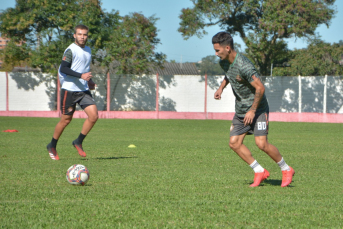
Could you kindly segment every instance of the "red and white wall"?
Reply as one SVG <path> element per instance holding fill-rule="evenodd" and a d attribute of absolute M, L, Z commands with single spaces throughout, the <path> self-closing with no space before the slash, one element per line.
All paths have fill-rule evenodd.
<path fill-rule="evenodd" d="M 198 75 L 192 76 L 177 75 L 171 76 L 161 76 L 155 75 L 139 77 L 121 76 L 108 76 L 96 76 L 94 80 L 97 84 L 96 90 L 92 92 L 98 106 L 100 118 L 147 119 L 216 119 L 231 120 L 234 114 L 234 97 L 230 85 L 225 89 L 221 100 L 214 100 L 214 94 L 224 76 L 202 76 Z M 318 122 L 343 123 L 343 85 L 340 77 L 268 77 L 264 80 L 270 107 L 270 121 L 303 122 Z M 12 73 L 0 72 L 0 116 L 45 117 L 59 117 L 60 113 L 58 104 L 59 96 L 56 79 L 46 74 L 35 75 L 31 73 Z M 74 118 L 82 118 L 86 117 L 83 111 L 76 111 Z"/>

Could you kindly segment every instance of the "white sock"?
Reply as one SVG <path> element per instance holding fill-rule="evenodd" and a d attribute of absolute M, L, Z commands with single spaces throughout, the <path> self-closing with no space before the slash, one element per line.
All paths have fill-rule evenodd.
<path fill-rule="evenodd" d="M 285 170 L 289 171 L 290 169 L 290 168 L 286 163 L 283 158 L 282 158 L 280 162 L 277 163 L 281 169 L 281 171 L 285 171 Z"/>
<path fill-rule="evenodd" d="M 248 165 L 254 170 L 255 173 L 259 173 L 264 171 L 264 168 L 255 160 L 252 164 Z"/>

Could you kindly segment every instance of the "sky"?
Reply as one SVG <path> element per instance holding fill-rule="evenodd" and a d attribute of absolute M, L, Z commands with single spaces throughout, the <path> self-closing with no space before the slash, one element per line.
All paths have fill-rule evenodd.
<path fill-rule="evenodd" d="M 124 16 L 134 12 L 142 13 L 146 17 L 153 16 L 160 19 L 155 23 L 158 30 L 158 37 L 161 42 L 155 51 L 163 53 L 167 55 L 167 61 L 174 60 L 177 62 L 198 62 L 203 58 L 210 55 L 215 55 L 211 41 L 213 35 L 220 31 L 220 27 L 216 26 L 210 27 L 205 30 L 209 33 L 201 38 L 194 36 L 185 41 L 182 36 L 178 31 L 180 21 L 179 16 L 183 8 L 190 8 L 194 6 L 191 0 L 126 0 L 122 1 L 114 0 L 101 0 L 103 10 L 110 12 L 113 10 L 118 10 L 120 15 Z M 328 29 L 325 25 L 320 25 L 316 31 L 325 42 L 336 43 L 343 39 L 343 31 L 341 24 L 343 21 L 343 0 L 336 0 L 335 4 L 337 12 L 331 22 L 331 23 Z M 292 38 L 287 40 L 288 48 L 292 50 L 295 49 L 306 48 L 307 44 L 305 40 Z M 15 0 L 1 0 L 0 11 L 4 10 L 10 7 L 15 7 Z M 240 44 L 244 48 L 246 47 L 239 36 L 234 36 L 234 42 Z"/>

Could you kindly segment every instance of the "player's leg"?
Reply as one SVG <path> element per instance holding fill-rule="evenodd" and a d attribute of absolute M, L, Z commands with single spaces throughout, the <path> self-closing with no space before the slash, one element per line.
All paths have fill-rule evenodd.
<path fill-rule="evenodd" d="M 243 141 L 246 135 L 246 133 L 243 134 L 229 137 L 231 138 L 230 139 L 229 145 L 232 150 L 237 153 L 237 155 L 249 165 L 255 161 L 250 151 L 243 143 Z"/>
<path fill-rule="evenodd" d="M 269 172 L 265 169 L 255 160 L 250 151 L 243 143 L 243 141 L 246 135 L 250 132 L 251 128 L 250 126 L 245 126 L 243 120 L 243 118 L 240 118 L 235 115 L 232 121 L 232 124 L 230 130 L 230 142 L 229 144 L 231 149 L 237 153 L 239 157 L 247 163 L 253 169 L 255 173 L 254 182 L 249 186 L 254 187 L 258 186 L 261 182 L 269 177 Z"/>
<path fill-rule="evenodd" d="M 49 153 L 50 158 L 54 160 L 59 160 L 59 157 L 56 150 L 57 143 L 66 126 L 71 122 L 75 108 L 75 103 L 73 103 L 73 95 L 72 97 L 73 92 L 68 91 L 62 88 L 61 93 L 61 101 L 62 101 L 60 105 L 61 107 L 61 117 L 58 123 L 56 124 L 51 142 L 47 145 L 47 149 Z"/>
<path fill-rule="evenodd" d="M 60 120 L 55 127 L 54 133 L 53 136 L 54 139 L 58 140 L 62 134 L 67 125 L 71 122 L 73 116 L 71 115 L 63 115 L 62 113 L 61 118 Z"/>
<path fill-rule="evenodd" d="M 281 161 L 282 157 L 278 149 L 273 145 L 269 143 L 266 135 L 264 136 L 255 136 L 255 142 L 259 149 L 263 151 L 269 155 L 276 163 L 280 161 Z"/>
<path fill-rule="evenodd" d="M 87 135 L 93 127 L 98 119 L 98 111 L 96 105 L 89 105 L 91 106 L 87 106 L 84 110 L 88 117 L 85 121 L 83 125 L 81 133 L 84 135 Z"/>
<path fill-rule="evenodd" d="M 63 115 L 62 113 L 60 121 L 56 124 L 51 142 L 47 145 L 47 149 L 52 160 L 59 160 L 59 157 L 56 150 L 58 140 L 63 132 L 66 126 L 70 123 L 72 119 L 72 115 Z"/>
<path fill-rule="evenodd" d="M 294 171 L 291 167 L 287 165 L 279 151 L 276 147 L 268 142 L 267 133 L 268 135 L 269 123 L 268 119 L 269 115 L 268 112 L 262 114 L 257 117 L 256 122 L 254 126 L 255 142 L 259 149 L 263 151 L 277 163 L 282 171 L 283 177 L 281 186 L 283 187 L 287 186 L 292 182 L 292 178 L 295 172 Z"/>
<path fill-rule="evenodd" d="M 93 99 L 90 93 L 86 91 L 85 95 L 80 102 L 80 105 L 84 110 L 87 115 L 87 118 L 84 123 L 81 131 L 77 139 L 75 139 L 72 143 L 73 145 L 77 150 L 80 156 L 85 157 L 86 157 L 86 154 L 83 149 L 82 145 L 83 141 L 87 135 L 93 127 L 98 119 L 98 111 Z"/>

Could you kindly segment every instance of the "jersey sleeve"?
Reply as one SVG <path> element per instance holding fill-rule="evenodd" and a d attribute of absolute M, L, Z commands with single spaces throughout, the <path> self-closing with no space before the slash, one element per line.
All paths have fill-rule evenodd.
<path fill-rule="evenodd" d="M 242 78 L 243 78 L 250 83 L 254 81 L 254 75 L 257 78 L 259 78 L 259 75 L 255 67 L 248 58 L 243 58 L 242 65 L 241 70 L 240 68 Z"/>
<path fill-rule="evenodd" d="M 62 60 L 67 62 L 70 63 L 72 62 L 72 53 L 71 49 L 67 49 L 64 54 L 62 58 Z"/>
<path fill-rule="evenodd" d="M 60 69 L 61 72 L 66 74 L 70 76 L 76 77 L 77 78 L 81 78 L 82 74 L 74 71 L 71 69 L 72 59 L 72 53 L 71 49 L 67 49 L 64 54 L 61 62 Z"/>

